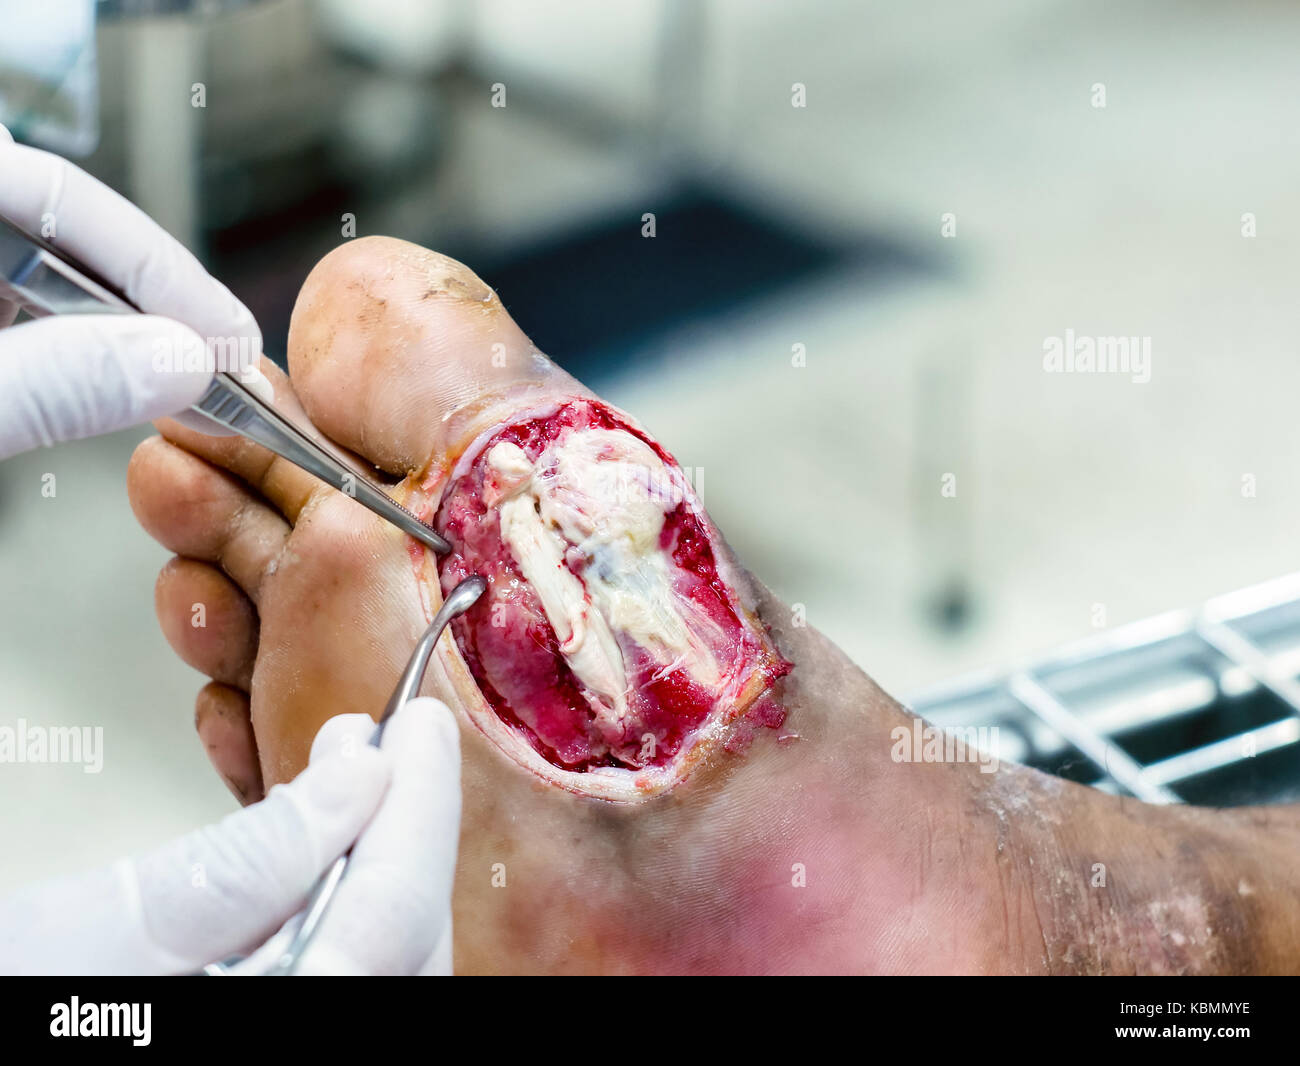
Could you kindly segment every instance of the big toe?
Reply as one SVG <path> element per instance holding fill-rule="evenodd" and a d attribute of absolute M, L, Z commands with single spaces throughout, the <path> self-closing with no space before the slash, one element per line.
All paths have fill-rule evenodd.
<path fill-rule="evenodd" d="M 366 237 L 339 246 L 316 265 L 301 289 L 291 320 L 288 348 L 290 373 L 295 389 L 316 427 L 394 476 L 416 472 L 462 446 L 468 433 L 499 415 L 557 395 L 585 392 L 578 383 L 548 360 L 512 320 L 494 291 L 466 266 L 439 253 L 390 237 Z"/>

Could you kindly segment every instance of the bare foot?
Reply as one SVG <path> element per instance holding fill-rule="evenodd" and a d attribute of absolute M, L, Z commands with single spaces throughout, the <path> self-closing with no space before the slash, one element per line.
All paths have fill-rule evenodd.
<path fill-rule="evenodd" d="M 281 405 L 300 405 L 324 433 L 393 478 L 395 495 L 432 517 L 457 547 L 441 564 L 356 504 L 248 442 L 201 437 L 169 421 L 136 451 L 128 476 L 132 504 L 144 528 L 177 555 L 158 578 L 157 609 L 164 632 L 180 656 L 214 680 L 199 693 L 196 725 L 217 769 L 244 803 L 303 768 L 313 733 L 328 716 L 353 710 L 378 715 L 444 587 L 466 571 L 487 571 L 494 591 L 441 645 L 424 690 L 449 702 L 462 722 L 464 817 L 455 898 L 456 966 L 460 972 L 1278 972 L 1300 968 L 1300 814 L 1294 808 L 1214 810 L 1147 807 L 1009 765 L 990 775 L 973 763 L 894 762 L 890 730 L 912 719 L 824 637 L 805 626 L 736 563 L 666 452 L 628 416 L 608 408 L 534 349 L 487 286 L 457 262 L 400 241 L 372 237 L 342 245 L 314 269 L 297 301 L 288 345 L 292 382 L 273 374 Z M 671 489 L 665 502 L 599 476 L 628 468 L 651 472 Z M 583 522 L 618 513 L 614 534 Z M 195 603 L 206 605 L 207 627 L 190 625 Z"/>

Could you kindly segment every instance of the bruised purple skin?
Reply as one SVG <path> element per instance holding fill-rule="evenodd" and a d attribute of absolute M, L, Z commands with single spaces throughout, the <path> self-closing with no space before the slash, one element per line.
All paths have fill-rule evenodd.
<path fill-rule="evenodd" d="M 673 562 L 671 577 L 674 593 L 700 607 L 725 636 L 711 647 L 724 671 L 720 691 L 708 691 L 682 668 L 666 669 L 624 632 L 616 633 L 628 681 L 628 714 L 621 720 L 598 719 L 560 648 L 560 643 L 539 598 L 502 537 L 498 512 L 483 501 L 488 451 L 501 440 L 518 445 L 531 461 L 570 432 L 592 428 L 629 432 L 653 448 L 664 462 L 676 470 L 676 462 L 659 446 L 601 404 L 575 399 L 551 414 L 506 427 L 486 442 L 466 472 L 448 486 L 434 524 L 453 545 L 439 568 L 444 595 L 472 573 L 487 578 L 490 590 L 452 627 L 464 659 L 493 711 L 554 766 L 579 772 L 607 766 L 634 769 L 664 766 L 678 754 L 722 702 L 741 690 L 757 671 L 767 671 L 769 685 L 791 668 L 783 661 L 774 669 L 770 650 L 738 613 L 733 594 L 719 577 L 712 546 L 693 500 L 684 500 L 667 514 L 659 546 Z M 580 579 L 585 559 L 571 550 L 565 564 Z"/>

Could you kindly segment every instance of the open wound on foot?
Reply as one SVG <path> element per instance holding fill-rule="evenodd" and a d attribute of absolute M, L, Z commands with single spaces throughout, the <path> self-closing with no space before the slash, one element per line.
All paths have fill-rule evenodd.
<path fill-rule="evenodd" d="M 434 524 L 454 547 L 439 565 L 444 594 L 472 573 L 488 579 L 489 591 L 452 626 L 459 650 L 498 723 L 493 731 L 514 754 L 527 751 L 534 768 L 572 788 L 606 794 L 656 791 L 680 779 L 725 728 L 791 667 L 775 650 L 761 624 L 742 605 L 710 523 L 685 476 L 667 452 L 608 407 L 578 398 L 480 437 L 460 460 L 443 495 Z"/>

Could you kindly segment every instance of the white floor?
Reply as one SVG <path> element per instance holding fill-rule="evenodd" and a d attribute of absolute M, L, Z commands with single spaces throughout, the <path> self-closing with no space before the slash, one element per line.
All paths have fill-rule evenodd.
<path fill-rule="evenodd" d="M 1293 101 L 1300 97 L 1300 10 L 1277 4 L 937 3 L 719 6 L 708 102 L 698 116 L 716 171 L 836 229 L 890 233 L 953 260 L 961 280 L 882 288 L 848 276 L 792 292 L 751 313 L 687 332 L 658 347 L 665 373 L 621 384 L 611 395 L 653 427 L 684 465 L 704 468 L 704 500 L 750 566 L 898 693 L 977 665 L 996 663 L 1091 631 L 1097 603 L 1112 626 L 1296 568 L 1300 505 L 1293 410 L 1300 387 L 1295 312 L 1300 213 L 1294 206 L 1300 142 Z M 232 807 L 194 740 L 189 716 L 200 678 L 173 658 L 152 618 L 152 578 L 166 556 L 135 527 L 121 488 L 133 434 L 20 458 L 0 466 L 0 720 L 105 725 L 105 770 L 92 776 L 70 766 L 0 768 L 0 886 L 98 861 L 219 816 Z M 1043 341 L 1069 329 L 1079 334 L 1151 337 L 1152 380 L 1043 373 Z M 953 572 L 975 591 L 973 624 L 955 637 L 932 625 L 926 598 Z M 553 172 L 572 198 L 578 148 L 552 151 L 535 135 L 521 180 L 535 198 Z M 511 190 L 498 169 L 480 191 L 485 211 Z M 790 83 L 808 85 L 808 108 L 790 107 Z M 957 238 L 939 237 L 944 212 L 957 214 Z M 57 474 L 58 497 L 41 498 L 44 472 Z M 1241 237 L 1243 212 L 1256 215 L 1258 237 Z M 1091 107 L 1092 85 L 1105 83 L 1107 107 Z M 939 493 L 946 473 L 956 475 L 956 498 Z M 807 366 L 791 367 L 794 344 L 805 345 Z"/>

